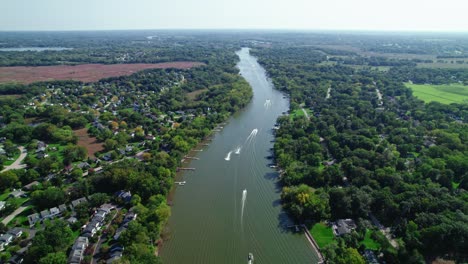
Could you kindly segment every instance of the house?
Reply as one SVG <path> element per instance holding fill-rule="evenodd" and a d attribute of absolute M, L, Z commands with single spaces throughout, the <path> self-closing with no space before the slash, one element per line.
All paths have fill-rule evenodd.
<path fill-rule="evenodd" d="M 0 201 L 0 211 L 4 209 L 6 205 L 6 202 L 2 201 Z"/>
<path fill-rule="evenodd" d="M 77 222 L 79 220 L 75 217 L 72 216 L 66 220 L 69 224 L 73 224 Z"/>
<path fill-rule="evenodd" d="M 83 197 L 72 201 L 71 203 L 71 207 L 72 209 L 76 207 L 78 205 L 84 202 L 88 202 L 87 201 L 85 197 Z"/>
<path fill-rule="evenodd" d="M 24 186 L 23 185 L 23 189 L 28 191 L 30 190 L 35 186 L 39 185 L 40 183 L 38 181 L 34 181 L 30 183 Z"/>
<path fill-rule="evenodd" d="M 35 223 L 39 221 L 41 218 L 39 214 L 37 213 L 35 213 L 30 215 L 29 214 L 28 219 L 29 223 L 31 227 L 35 225 Z"/>
<path fill-rule="evenodd" d="M 67 211 L 67 206 L 64 204 L 62 204 L 58 206 L 60 213 L 64 213 L 63 212 Z"/>
<path fill-rule="evenodd" d="M 118 240 L 118 239 L 123 231 L 124 232 L 127 229 L 130 222 L 136 219 L 137 215 L 136 213 L 130 211 L 125 215 L 124 219 L 121 224 L 121 225 L 116 231 L 113 238 L 115 239 L 113 240 Z"/>
<path fill-rule="evenodd" d="M 13 235 L 6 233 L 8 234 L 3 234 L 5 235 L 0 236 L 0 244 L 3 244 L 3 246 L 7 246 L 8 245 L 12 242 L 14 238 Z"/>
<path fill-rule="evenodd" d="M 16 198 L 25 197 L 26 195 L 24 191 L 20 190 L 15 190 L 9 194 L 9 197 L 12 198 Z"/>
<path fill-rule="evenodd" d="M 366 260 L 367 263 L 370 264 L 379 264 L 379 262 L 373 251 L 371 250 L 365 249 L 367 250 L 365 250 L 363 255 Z"/>
<path fill-rule="evenodd" d="M 127 203 L 131 201 L 132 196 L 130 192 L 131 191 L 127 191 L 121 190 L 122 191 L 118 191 L 115 195 L 117 197 L 121 199 L 122 199 L 122 201 Z"/>
<path fill-rule="evenodd" d="M 333 231 L 336 236 L 341 236 L 345 234 L 348 234 L 357 227 L 355 223 L 352 219 L 339 219 L 332 225 Z"/>
<path fill-rule="evenodd" d="M 18 228 L 14 228 L 10 230 L 6 233 L 10 234 L 15 238 L 19 238 L 23 233 L 22 229 Z"/>
<path fill-rule="evenodd" d="M 17 254 L 13 256 L 8 260 L 8 263 L 13 264 L 18 264 L 23 263 L 23 256 L 25 255 L 21 254 Z"/>
<path fill-rule="evenodd" d="M 58 209 L 60 208 L 54 207 L 50 209 L 50 216 L 53 217 L 54 217 L 60 214 L 62 212 Z"/>
<path fill-rule="evenodd" d="M 41 210 L 40 215 L 41 219 L 53 218 L 52 217 L 50 211 L 47 209 L 42 211 Z"/>
<path fill-rule="evenodd" d="M 101 226 L 101 222 L 98 221 L 93 218 L 88 224 L 83 231 L 82 235 L 85 237 L 93 237 L 100 228 Z"/>
<path fill-rule="evenodd" d="M 90 167 L 90 164 L 86 162 L 82 162 L 78 164 L 77 167 L 81 169 L 86 169 Z"/>
<path fill-rule="evenodd" d="M 73 246 L 69 256 L 68 263 L 73 264 L 80 264 L 83 259 L 84 252 L 87 247 L 89 243 L 89 241 L 87 237 L 79 236 L 81 237 L 78 237 Z"/>

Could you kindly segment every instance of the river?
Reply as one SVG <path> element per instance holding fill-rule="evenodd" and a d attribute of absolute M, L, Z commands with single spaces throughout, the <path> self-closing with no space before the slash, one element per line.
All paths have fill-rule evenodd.
<path fill-rule="evenodd" d="M 281 114 L 289 109 L 288 101 L 281 92 L 274 90 L 266 75 L 265 71 L 249 53 L 249 48 L 244 48 L 236 53 L 240 59 L 238 66 L 241 74 L 252 86 L 254 94 L 252 101 L 246 108 L 232 117 L 221 131 L 216 133 L 210 144 L 197 154 L 198 160 L 193 160 L 186 166 L 197 168 L 192 172 L 184 173 L 181 180 L 187 183 L 183 186 L 178 186 L 173 199 L 172 215 L 168 222 L 169 240 L 165 241 L 160 253 L 164 263 L 184 264 L 205 263 L 223 264 L 232 263 L 247 263 L 248 252 L 254 253 L 254 263 L 285 264 L 317 263 L 318 259 L 302 232 L 295 233 L 293 228 L 288 228 L 292 223 L 286 214 L 282 211 L 280 203 L 280 188 L 278 184 L 278 173 L 268 166 L 271 161 L 267 157 L 271 154 L 270 150 L 273 146 L 272 128 Z"/>

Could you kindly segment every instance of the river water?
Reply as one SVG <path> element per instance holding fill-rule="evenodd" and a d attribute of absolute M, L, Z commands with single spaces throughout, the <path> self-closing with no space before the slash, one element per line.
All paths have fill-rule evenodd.
<path fill-rule="evenodd" d="M 285 264 L 317 263 L 317 257 L 302 232 L 295 233 L 293 228 L 288 228 L 292 223 L 280 206 L 280 188 L 277 181 L 279 174 L 268 166 L 271 161 L 267 158 L 273 145 L 272 128 L 281 114 L 289 108 L 288 101 L 281 92 L 275 90 L 267 79 L 265 71 L 249 53 L 249 48 L 244 48 L 236 53 L 240 59 L 238 66 L 242 75 L 252 86 L 254 94 L 252 101 L 244 110 L 232 117 L 221 131 L 216 133 L 210 144 L 197 154 L 198 160 L 194 160 L 186 165 L 197 169 L 183 174 L 181 181 L 186 181 L 185 186 L 178 186 L 173 199 L 172 215 L 169 220 L 169 240 L 165 242 L 161 250 L 161 256 L 164 263 L 184 264 L 201 263 L 247 263 L 248 252 L 254 253 L 254 263 Z"/>

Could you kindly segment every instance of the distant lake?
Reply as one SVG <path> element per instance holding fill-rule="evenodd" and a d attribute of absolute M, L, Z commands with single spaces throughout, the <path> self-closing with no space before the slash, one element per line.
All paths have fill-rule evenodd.
<path fill-rule="evenodd" d="M 13 51 L 39 51 L 37 52 L 49 50 L 54 51 L 70 50 L 74 48 L 56 47 L 19 47 L 17 48 L 0 48 L 0 51 L 6 51 L 4 52 Z"/>

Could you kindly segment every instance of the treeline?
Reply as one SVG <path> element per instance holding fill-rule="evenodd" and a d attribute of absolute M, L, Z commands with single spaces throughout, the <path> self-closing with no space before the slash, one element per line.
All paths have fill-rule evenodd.
<path fill-rule="evenodd" d="M 427 68 L 405 67 L 396 67 L 389 70 L 389 77 L 402 82 L 412 81 L 413 83 L 422 84 L 428 83 L 433 84 L 448 84 L 458 82 L 468 85 L 468 70 L 464 69 L 433 69 Z"/>
<path fill-rule="evenodd" d="M 281 180 L 284 185 L 282 196 L 283 205 L 297 221 L 306 222 L 330 221 L 346 218 L 356 219 L 362 231 L 362 226 L 370 228 L 370 215 L 374 215 L 384 225 L 390 227 L 400 243 L 398 248 L 394 248 L 387 242 L 380 242 L 383 259 L 388 263 L 420 263 L 438 256 L 466 261 L 468 230 L 466 226 L 467 204 L 465 200 L 468 175 L 466 171 L 468 149 L 466 142 L 468 138 L 466 124 L 455 120 L 466 120 L 467 106 L 454 104 L 447 106 L 436 103 L 426 104 L 414 98 L 409 90 L 395 77 L 397 72 L 404 73 L 406 68 L 396 68 L 387 74 L 367 71 L 358 71 L 342 66 L 321 66 L 314 63 L 318 58 L 300 59 L 301 63 L 292 63 L 297 47 L 290 56 L 282 49 L 280 53 L 274 47 L 252 50 L 266 68 L 276 87 L 291 95 L 291 112 L 302 107 L 313 112 L 310 120 L 300 117 L 281 117 L 278 121 L 280 128 L 276 133 L 275 154 L 276 161 L 283 171 Z M 340 253 L 352 248 L 363 249 L 356 239 L 360 234 L 354 232 L 323 250 L 330 263 L 339 263 Z M 382 102 L 378 100 L 376 88 L 383 94 Z M 330 97 L 326 100 L 327 88 L 331 88 Z"/>

